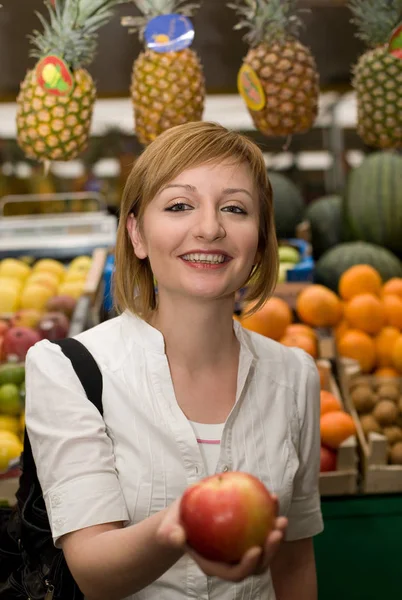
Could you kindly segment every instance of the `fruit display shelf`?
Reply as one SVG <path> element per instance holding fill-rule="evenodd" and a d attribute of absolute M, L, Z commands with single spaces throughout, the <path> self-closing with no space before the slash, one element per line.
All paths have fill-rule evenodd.
<path fill-rule="evenodd" d="M 355 434 L 346 439 L 338 448 L 336 452 L 336 470 L 321 471 L 319 482 L 321 496 L 344 496 L 357 494 L 358 490 L 358 479 L 359 475 L 358 468 L 357 440 Z M 318 359 L 317 365 L 321 374 L 324 374 L 324 384 L 321 388 L 331 393 L 339 402 L 343 406 L 345 406 L 340 391 L 333 374 L 331 364 L 328 360 Z"/>
<path fill-rule="evenodd" d="M 392 378 L 378 377 L 374 375 L 362 375 L 359 365 L 355 360 L 341 358 L 339 364 L 340 382 L 343 396 L 348 410 L 354 417 L 356 424 L 362 475 L 362 492 L 368 494 L 402 493 L 402 378 Z M 371 390 L 374 406 L 361 405 L 365 398 L 361 397 L 358 406 L 355 391 L 357 387 L 366 390 Z"/>
<path fill-rule="evenodd" d="M 36 258 L 51 256 L 56 259 L 67 260 L 82 254 L 90 253 L 96 248 L 103 247 L 108 248 L 114 246 L 116 238 L 117 220 L 115 216 L 108 214 L 104 199 L 99 193 L 73 193 L 71 194 L 54 194 L 11 196 L 3 197 L 0 201 L 0 258 L 21 256 L 26 255 Z M 23 214 L 12 216 L 4 216 L 10 206 L 23 207 Z M 28 214 L 38 203 L 46 206 L 46 214 Z M 78 211 L 73 210 L 78 205 Z"/>

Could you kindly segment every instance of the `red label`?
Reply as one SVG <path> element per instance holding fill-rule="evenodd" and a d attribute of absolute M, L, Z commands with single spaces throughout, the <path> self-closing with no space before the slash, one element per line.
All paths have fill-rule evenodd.
<path fill-rule="evenodd" d="M 36 68 L 36 72 L 38 84 L 48 93 L 58 96 L 70 95 L 73 89 L 73 77 L 68 67 L 64 61 L 56 56 L 52 55 L 46 57 L 39 61 Z"/>

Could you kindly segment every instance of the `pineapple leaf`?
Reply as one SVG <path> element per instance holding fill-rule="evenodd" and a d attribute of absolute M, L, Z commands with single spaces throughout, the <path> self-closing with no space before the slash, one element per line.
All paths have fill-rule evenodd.
<path fill-rule="evenodd" d="M 249 30 L 244 37 L 245 41 L 251 46 L 255 46 L 263 42 L 281 42 L 290 36 L 296 36 L 302 25 L 299 15 L 302 11 L 296 8 L 297 0 L 234 0 L 226 5 L 235 11 L 241 19 L 235 27 L 236 30 L 245 28 Z"/>
<path fill-rule="evenodd" d="M 117 4 L 121 4 L 123 0 L 56 0 L 54 6 L 47 0 L 45 4 L 49 14 L 47 19 L 40 12 L 36 14 L 43 28 L 42 32 L 35 30 L 29 38 L 34 48 L 31 52 L 31 56 L 39 59 L 48 54 L 54 54 L 65 60 L 73 70 L 87 65 L 91 63 L 97 50 L 98 30 L 108 22 L 113 15 L 113 10 Z"/>
<path fill-rule="evenodd" d="M 393 30 L 402 20 L 402 0 L 349 0 L 348 6 L 353 15 L 351 21 L 358 29 L 357 37 L 366 42 L 368 46 L 374 47 L 386 44 Z"/>

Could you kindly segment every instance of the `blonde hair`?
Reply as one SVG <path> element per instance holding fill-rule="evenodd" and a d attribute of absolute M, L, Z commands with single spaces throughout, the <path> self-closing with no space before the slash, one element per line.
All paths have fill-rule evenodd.
<path fill-rule="evenodd" d="M 171 128 L 162 134 L 148 146 L 135 163 L 127 180 L 120 207 L 120 215 L 115 252 L 114 297 L 116 309 L 121 312 L 127 309 L 145 318 L 156 308 L 156 299 L 153 273 L 148 259 L 139 259 L 135 255 L 127 228 L 128 216 L 133 213 L 141 230 L 145 209 L 161 188 L 185 170 L 210 162 L 229 160 L 249 166 L 259 194 L 260 208 L 258 249 L 257 261 L 244 285 L 248 284 L 246 301 L 252 303 L 249 315 L 262 306 L 270 296 L 276 284 L 278 268 L 278 257 L 271 188 L 262 154 L 258 147 L 246 137 L 217 124 L 206 122 L 192 122 Z"/>

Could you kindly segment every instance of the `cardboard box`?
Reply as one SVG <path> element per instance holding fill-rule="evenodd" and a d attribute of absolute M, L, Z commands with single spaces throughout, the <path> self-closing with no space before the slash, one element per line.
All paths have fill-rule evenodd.
<path fill-rule="evenodd" d="M 355 436 L 351 436 L 339 447 L 337 455 L 337 471 L 320 473 L 320 479 L 319 483 L 321 496 L 331 496 L 350 495 L 357 494 L 358 490 L 358 464 L 357 441 Z M 327 372 L 327 378 L 324 388 L 331 392 L 344 405 L 339 388 L 332 373 L 331 364 L 328 360 L 321 359 L 317 361 L 317 365 L 321 371 Z"/>
<path fill-rule="evenodd" d="M 356 361 L 355 360 L 339 358 L 339 373 L 342 392 L 348 411 L 354 416 L 356 423 L 362 474 L 362 492 L 369 494 L 393 493 L 402 492 L 402 465 L 392 465 L 388 463 L 388 445 L 386 437 L 382 434 L 372 433 L 366 438 L 361 425 L 359 417 L 356 410 L 353 405 L 350 394 L 352 382 L 357 377 L 361 380 L 367 380 L 370 384 L 375 377 L 369 375 L 365 376 L 361 374 L 360 367 Z M 399 381 L 400 388 L 402 393 L 402 377 Z"/>

